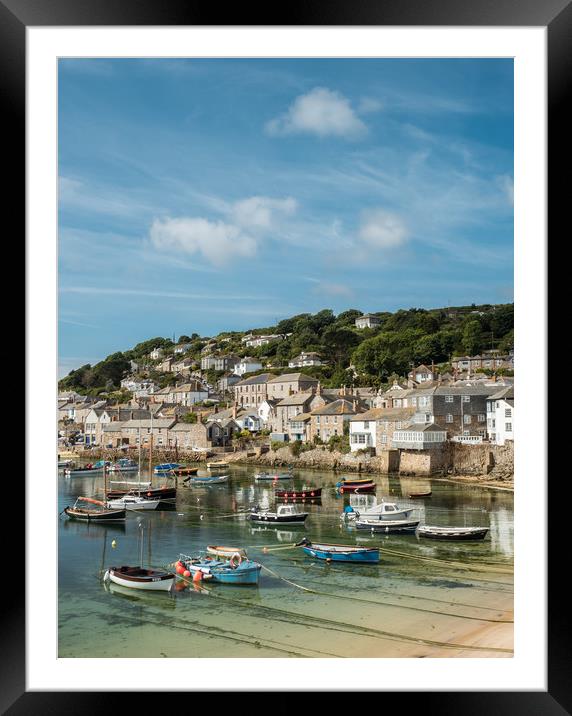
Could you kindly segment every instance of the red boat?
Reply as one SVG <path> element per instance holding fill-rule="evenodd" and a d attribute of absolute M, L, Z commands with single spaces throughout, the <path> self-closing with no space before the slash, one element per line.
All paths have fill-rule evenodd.
<path fill-rule="evenodd" d="M 336 487 L 339 493 L 339 494 L 352 493 L 365 493 L 374 492 L 376 489 L 376 485 L 371 479 L 356 479 L 354 480 L 343 480 L 340 482 L 336 483 Z"/>
<path fill-rule="evenodd" d="M 313 488 L 309 487 L 307 488 L 303 488 L 299 490 L 275 490 L 275 497 L 278 498 L 296 500 L 309 500 L 321 498 L 322 488 Z"/>

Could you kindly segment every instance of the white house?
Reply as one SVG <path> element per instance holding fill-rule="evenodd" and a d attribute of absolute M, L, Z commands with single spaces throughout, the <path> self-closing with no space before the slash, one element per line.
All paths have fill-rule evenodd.
<path fill-rule="evenodd" d="M 314 366 L 318 366 L 323 364 L 318 353 L 314 352 L 302 352 L 302 353 L 289 361 L 288 367 L 293 368 L 299 367 Z"/>
<path fill-rule="evenodd" d="M 175 346 L 173 350 L 174 354 L 180 354 L 186 352 L 191 347 L 191 343 L 183 343 Z"/>
<path fill-rule="evenodd" d="M 355 326 L 360 329 L 367 328 L 375 328 L 381 324 L 381 320 L 379 317 L 372 314 L 363 314 L 363 315 L 355 319 Z"/>
<path fill-rule="evenodd" d="M 499 445 L 503 445 L 508 441 L 514 441 L 514 386 L 509 386 L 491 395 L 487 400 L 487 427 L 489 438 L 491 442 Z"/>
<path fill-rule="evenodd" d="M 352 452 L 362 449 L 369 448 L 375 448 L 376 444 L 376 420 L 381 410 L 376 408 L 353 416 L 349 419 L 349 428 L 350 448 Z"/>
<path fill-rule="evenodd" d="M 238 375 L 244 375 L 248 373 L 254 372 L 262 369 L 262 363 L 256 359 L 251 357 L 245 357 L 240 360 L 234 367 L 234 373 Z"/>
<path fill-rule="evenodd" d="M 150 352 L 149 356 L 152 360 L 156 360 L 162 357 L 163 353 L 164 352 L 162 348 L 159 347 L 154 349 L 154 350 Z"/>

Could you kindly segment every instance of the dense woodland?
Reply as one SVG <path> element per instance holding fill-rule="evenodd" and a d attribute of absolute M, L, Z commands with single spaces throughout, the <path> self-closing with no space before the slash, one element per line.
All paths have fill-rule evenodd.
<path fill-rule="evenodd" d="M 434 363 L 446 369 L 452 357 L 466 354 L 474 355 L 486 350 L 497 349 L 503 352 L 513 349 L 514 304 L 486 304 L 432 309 L 412 309 L 375 313 L 382 321 L 376 329 L 356 329 L 354 320 L 364 313 L 353 308 L 336 315 L 329 308 L 314 314 L 304 313 L 285 319 L 274 325 L 242 332 L 224 332 L 212 337 L 202 337 L 195 333 L 180 336 L 177 343 L 190 343 L 189 350 L 176 358 L 190 357 L 200 363 L 201 350 L 210 342 L 213 354 L 257 357 L 264 364 L 270 363 L 272 372 L 281 373 L 289 360 L 303 352 L 316 351 L 327 364 L 319 367 L 305 368 L 304 372 L 320 378 L 325 387 L 338 387 L 342 385 L 366 385 L 383 386 L 398 376 L 405 376 L 413 365 Z M 155 337 L 140 343 L 125 352 L 117 352 L 94 365 L 87 364 L 71 372 L 59 382 L 59 389 L 97 395 L 103 392 L 119 391 L 121 379 L 131 372 L 130 360 L 139 364 L 139 375 L 154 379 L 162 386 L 175 382 L 176 375 L 157 372 L 158 361 L 151 361 L 147 356 L 154 348 L 162 347 L 166 356 L 173 353 L 176 343 L 167 338 Z M 278 334 L 284 338 L 258 348 L 245 348 L 240 339 L 249 333 L 261 335 Z M 214 380 L 219 374 L 210 370 L 207 379 Z"/>

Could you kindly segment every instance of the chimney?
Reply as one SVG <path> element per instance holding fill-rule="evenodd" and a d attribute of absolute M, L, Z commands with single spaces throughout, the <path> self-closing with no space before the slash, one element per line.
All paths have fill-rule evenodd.
<path fill-rule="evenodd" d="M 357 402 L 355 399 L 352 402 L 352 409 L 354 413 L 356 412 Z"/>
<path fill-rule="evenodd" d="M 316 395 L 321 395 L 322 392 L 321 383 L 322 382 L 318 381 L 318 384 L 316 388 Z"/>

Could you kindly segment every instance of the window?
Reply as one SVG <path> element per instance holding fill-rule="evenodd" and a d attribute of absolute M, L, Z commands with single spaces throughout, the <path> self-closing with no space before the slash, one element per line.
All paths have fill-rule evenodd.
<path fill-rule="evenodd" d="M 509 409 L 505 409 L 505 418 L 511 418 L 512 416 L 512 411 L 509 407 Z"/>
<path fill-rule="evenodd" d="M 364 421 L 364 429 L 368 429 L 369 427 L 369 421 Z"/>
<path fill-rule="evenodd" d="M 505 423 L 505 431 L 508 432 L 512 432 L 512 423 Z"/>
<path fill-rule="evenodd" d="M 453 415 L 451 414 L 447 414 L 446 418 L 446 422 L 449 423 L 453 423 Z"/>
<path fill-rule="evenodd" d="M 462 398 L 462 402 L 470 402 L 470 396 L 468 395 L 463 395 Z"/>
<path fill-rule="evenodd" d="M 486 416 L 483 414 L 479 414 L 477 417 L 478 422 L 485 422 L 486 420 Z"/>
<path fill-rule="evenodd" d="M 383 445 L 387 444 L 387 434 L 386 436 L 385 434 L 381 436 L 381 444 Z"/>
<path fill-rule="evenodd" d="M 446 395 L 445 398 L 445 402 L 448 403 L 452 403 L 454 399 L 452 395 Z"/>
<path fill-rule="evenodd" d="M 358 435 L 358 443 L 363 444 L 365 444 L 366 440 L 366 436 L 362 434 Z M 337 435 L 337 430 L 336 433 Z"/>
<path fill-rule="evenodd" d="M 464 415 L 463 417 L 463 421 L 465 424 L 469 424 L 472 422 L 472 418 L 471 415 Z"/>
<path fill-rule="evenodd" d="M 425 421 L 426 423 L 430 423 L 431 421 L 431 415 L 429 414 L 425 414 Z"/>

